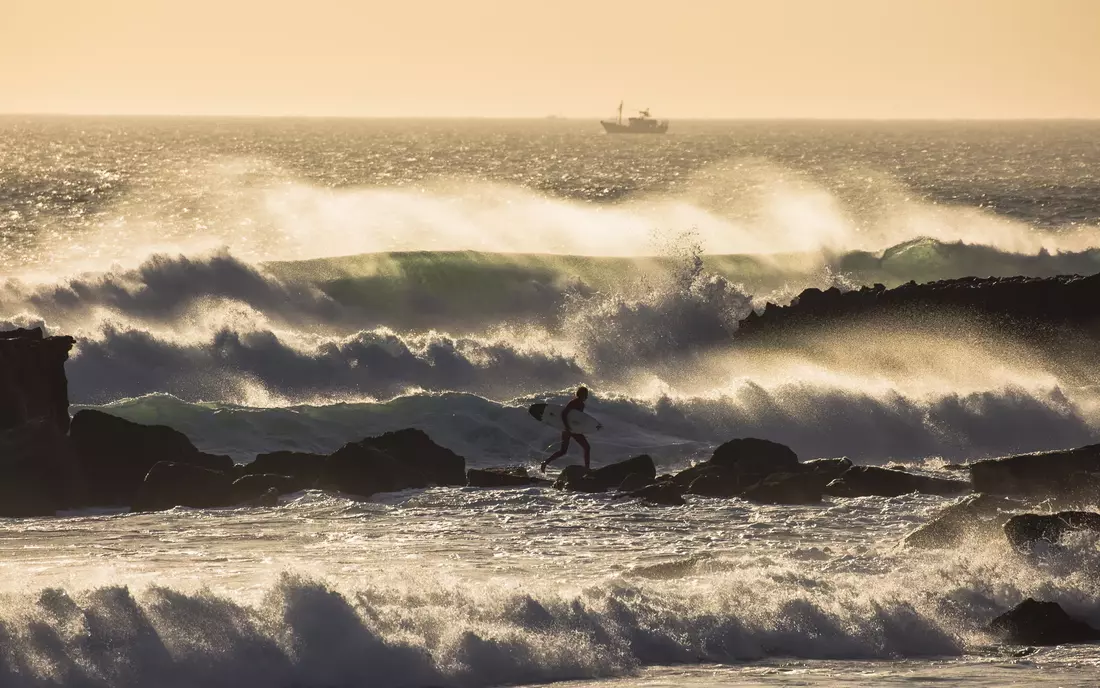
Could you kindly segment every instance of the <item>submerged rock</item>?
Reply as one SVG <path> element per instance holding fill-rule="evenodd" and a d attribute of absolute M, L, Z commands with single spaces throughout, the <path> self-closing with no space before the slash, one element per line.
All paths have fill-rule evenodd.
<path fill-rule="evenodd" d="M 1100 630 L 1095 629 L 1083 621 L 1073 619 L 1056 602 L 1043 602 L 1028 598 L 1008 612 L 997 617 L 990 623 L 989 630 L 1009 643 L 1035 645 L 1055 645 L 1073 643 L 1088 643 L 1100 641 Z"/>
<path fill-rule="evenodd" d="M 516 487 L 540 485 L 549 485 L 550 481 L 530 476 L 525 466 L 508 466 L 483 469 L 468 469 L 466 473 L 468 486 L 494 488 Z"/>
<path fill-rule="evenodd" d="M 649 504 L 673 506 L 682 506 L 686 503 L 678 486 L 670 481 L 661 481 L 646 486 L 642 488 L 625 493 L 623 496 L 639 499 Z"/>
<path fill-rule="evenodd" d="M 853 466 L 840 477 L 827 485 L 825 493 L 836 497 L 854 497 L 873 496 L 894 497 L 915 492 L 919 493 L 942 496 L 953 496 L 968 491 L 971 487 L 969 482 L 916 475 L 910 473 L 870 466 Z"/>
<path fill-rule="evenodd" d="M 162 461 L 155 464 L 148 473 L 133 500 L 131 511 L 138 512 L 162 510 L 180 506 L 199 508 L 225 507 L 234 503 L 231 478 L 227 473 L 189 464 L 166 462 Z"/>
<path fill-rule="evenodd" d="M 283 494 L 289 494 L 307 489 L 311 486 L 308 481 L 296 476 L 269 474 L 247 474 L 232 481 L 232 502 L 237 505 L 259 499 L 273 490 L 276 497 Z"/>
<path fill-rule="evenodd" d="M 81 410 L 72 419 L 70 434 L 80 469 L 86 481 L 89 505 L 99 506 L 114 505 L 132 505 L 134 498 L 153 466 L 159 462 L 183 464 L 225 472 L 232 470 L 233 462 L 230 457 L 206 454 L 199 451 L 183 433 L 163 425 L 142 425 L 96 410 Z"/>
<path fill-rule="evenodd" d="M 998 496 L 983 494 L 973 494 L 965 497 L 959 501 L 944 508 L 937 512 L 931 521 L 910 532 L 904 539 L 904 546 L 916 548 L 942 548 L 955 546 L 968 536 L 989 536 L 998 534 L 1004 520 L 1004 513 L 1019 508 L 1020 504 Z"/>
<path fill-rule="evenodd" d="M 1010 544 L 1020 552 L 1030 552 L 1037 542 L 1057 543 L 1066 533 L 1077 531 L 1090 531 L 1100 533 L 1100 513 L 1077 511 L 1066 511 L 1050 515 L 1036 514 L 1023 514 L 1009 518 L 1004 524 L 1003 530 Z"/>

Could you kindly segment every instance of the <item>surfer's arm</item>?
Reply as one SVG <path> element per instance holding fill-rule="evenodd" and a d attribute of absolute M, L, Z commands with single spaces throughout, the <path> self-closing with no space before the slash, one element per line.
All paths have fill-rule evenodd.
<path fill-rule="evenodd" d="M 562 411 L 561 419 L 564 427 L 567 432 L 572 433 L 572 429 L 567 419 L 570 412 L 576 408 L 576 400 L 569 402 Z"/>

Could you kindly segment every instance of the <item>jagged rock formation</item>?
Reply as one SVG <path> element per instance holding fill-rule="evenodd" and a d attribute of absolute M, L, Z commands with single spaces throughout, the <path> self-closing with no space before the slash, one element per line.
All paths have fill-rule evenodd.
<path fill-rule="evenodd" d="M 1100 274 L 1087 277 L 1071 275 L 1045 278 L 1020 277 L 986 278 L 971 277 L 920 284 L 911 282 L 890 290 L 880 284 L 846 292 L 834 287 L 824 291 L 814 288 L 806 289 L 786 307 L 768 303 L 762 313 L 752 313 L 740 322 L 738 336 L 744 338 L 846 319 L 908 314 L 915 312 L 943 314 L 961 312 L 1021 323 L 1082 326 L 1100 324 Z"/>
<path fill-rule="evenodd" d="M 0 332 L 0 431 L 13 429 L 35 421 L 44 421 L 61 434 L 68 432 L 69 420 L 67 385 L 64 364 L 75 341 L 72 337 L 44 337 L 41 327 Z"/>
<path fill-rule="evenodd" d="M 83 483 L 73 451 L 66 434 L 69 426 L 67 383 L 63 366 L 75 341 L 70 337 L 44 337 L 41 328 L 0 332 L 0 516 L 12 517 L 52 515 L 58 510 L 80 506 L 83 501 Z"/>
<path fill-rule="evenodd" d="M 990 632 L 1011 643 L 1034 645 L 1056 645 L 1070 643 L 1088 643 L 1100 641 L 1100 630 L 1094 629 L 1085 622 L 1072 618 L 1056 602 L 1045 602 L 1027 598 L 1011 610 L 993 619 L 989 628 Z"/>

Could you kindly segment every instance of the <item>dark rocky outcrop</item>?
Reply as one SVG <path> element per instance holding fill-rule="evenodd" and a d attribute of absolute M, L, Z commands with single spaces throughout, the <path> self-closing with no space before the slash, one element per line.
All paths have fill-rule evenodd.
<path fill-rule="evenodd" d="M 0 517 L 50 516 L 59 510 L 84 506 L 84 485 L 78 470 L 75 454 L 67 436 L 58 433 L 55 425 L 47 419 L 39 419 L 15 428 L 0 432 Z"/>
<path fill-rule="evenodd" d="M 508 466 L 483 469 L 467 469 L 467 486 L 477 487 L 496 488 L 517 487 L 541 485 L 550 485 L 551 481 L 530 476 L 524 466 Z"/>
<path fill-rule="evenodd" d="M 687 494 L 715 497 L 739 497 L 745 490 L 771 475 L 797 473 L 804 470 L 804 465 L 799 463 L 796 454 L 786 446 L 767 440 L 752 438 L 740 438 L 726 442 L 715 449 L 710 460 L 695 465 L 675 475 L 672 480 Z"/>
<path fill-rule="evenodd" d="M 606 484 L 593 478 L 590 470 L 581 465 L 574 464 L 563 468 L 553 486 L 556 489 L 579 492 L 594 493 L 606 492 L 609 488 Z"/>
<path fill-rule="evenodd" d="M 904 539 L 904 545 L 908 547 L 929 549 L 951 547 L 957 545 L 967 537 L 976 537 L 998 535 L 1005 518 L 1005 513 L 1020 507 L 1020 503 L 1011 501 L 998 496 L 983 494 L 973 494 L 965 497 L 959 501 L 940 510 L 931 521 L 910 532 Z"/>
<path fill-rule="evenodd" d="M 76 454 L 80 470 L 86 482 L 88 504 L 97 506 L 116 505 L 132 505 L 134 497 L 154 465 L 159 462 L 182 464 L 225 472 L 232 470 L 233 462 L 230 457 L 206 454 L 199 451 L 184 434 L 167 426 L 138 424 L 97 410 L 81 410 L 72 419 L 70 435 Z"/>
<path fill-rule="evenodd" d="M 162 510 L 180 506 L 199 508 L 223 507 L 233 504 L 231 477 L 226 473 L 195 465 L 162 461 L 157 463 L 151 468 L 133 499 L 131 511 L 138 512 Z"/>
<path fill-rule="evenodd" d="M 276 496 L 298 492 L 310 487 L 309 481 L 297 476 L 270 474 L 247 474 L 232 481 L 232 497 L 231 501 L 235 504 L 241 504 L 259 499 L 273 489 Z"/>
<path fill-rule="evenodd" d="M 851 468 L 853 464 L 850 459 L 843 457 L 841 458 L 824 458 L 811 460 L 803 462 L 800 466 L 803 471 L 810 471 L 820 476 L 826 480 L 826 484 L 832 480 L 838 478 Z"/>
<path fill-rule="evenodd" d="M 465 459 L 434 442 L 422 430 L 409 428 L 347 444 L 327 458 L 318 483 L 319 487 L 367 497 L 377 493 L 433 486 L 457 486 L 466 484 Z"/>
<path fill-rule="evenodd" d="M 773 474 L 742 492 L 742 498 L 759 503 L 792 505 L 821 503 L 824 488 L 829 481 L 828 471 L 818 472 L 811 470 L 804 470 L 799 472 Z"/>
<path fill-rule="evenodd" d="M 72 446 L 66 434 L 69 427 L 67 387 L 64 366 L 74 342 L 71 337 L 44 337 L 41 328 L 0 331 L 0 517 L 52 516 L 57 510 L 82 506 L 84 502 L 84 485 Z"/>
<path fill-rule="evenodd" d="M 1057 543 L 1067 532 L 1088 530 L 1100 533 L 1100 513 L 1077 511 L 1066 511 L 1053 514 L 1023 514 L 1012 517 L 1005 522 L 1003 527 L 1005 535 L 1012 546 L 1020 552 L 1030 552 L 1037 542 Z"/>
<path fill-rule="evenodd" d="M 1100 321 L 1100 275 L 1085 277 L 1070 275 L 1044 278 L 1020 277 L 984 278 L 971 277 L 918 284 L 911 282 L 889 290 L 880 284 L 846 292 L 833 288 L 824 291 L 814 288 L 806 289 L 787 306 L 768 304 L 762 313 L 754 313 L 740 322 L 737 335 L 741 339 L 777 334 L 795 329 L 836 322 L 892 316 L 905 317 L 914 313 L 966 313 L 997 322 L 1009 321 L 1020 324 L 1072 326 L 1092 325 Z"/>
<path fill-rule="evenodd" d="M 962 494 L 970 489 L 970 482 L 922 476 L 905 472 L 870 466 L 853 466 L 840 477 L 827 485 L 824 493 L 838 497 L 853 497 L 874 496 L 893 497 L 916 492 L 930 495 L 951 496 Z"/>
<path fill-rule="evenodd" d="M 1100 641 L 1100 630 L 1095 629 L 1083 621 L 1073 619 L 1056 602 L 1043 602 L 1028 598 L 1009 611 L 993 619 L 989 627 L 990 632 L 999 636 L 1009 643 L 1045 646 L 1074 643 L 1090 643 Z"/>
<path fill-rule="evenodd" d="M 758 482 L 760 477 L 756 474 L 748 475 L 742 474 L 731 468 L 713 465 L 706 463 L 691 468 L 677 475 L 674 481 L 679 484 L 686 479 L 690 480 L 684 490 L 685 494 L 712 497 L 730 498 L 740 496 L 744 490 Z"/>
<path fill-rule="evenodd" d="M 729 468 L 742 475 L 766 476 L 775 473 L 798 471 L 798 457 L 793 451 L 784 445 L 767 440 L 754 438 L 740 438 L 726 442 L 715 449 L 710 460 L 710 464 Z"/>
<path fill-rule="evenodd" d="M 971 479 L 976 491 L 1009 496 L 1044 499 L 1053 497 L 1058 498 L 1072 499 L 1091 496 L 1083 493 L 1094 489 L 1098 486 L 1093 474 L 1100 474 L 1100 445 L 1091 445 L 1075 449 L 1033 453 L 974 462 L 969 465 Z M 1096 492 L 1092 497 L 1100 497 L 1100 492 Z"/>
<path fill-rule="evenodd" d="M 75 341 L 72 337 L 44 337 L 41 328 L 0 331 L 0 431 L 14 429 L 31 422 L 43 423 L 62 435 L 68 431 L 69 421 L 67 386 L 64 364 Z"/>
<path fill-rule="evenodd" d="M 645 480 L 652 483 L 656 477 L 656 468 L 651 456 L 643 454 L 626 460 L 590 470 L 578 465 L 565 466 L 553 486 L 558 489 L 586 492 L 603 492 L 619 488 L 628 477 L 633 476 L 632 480 Z"/>
<path fill-rule="evenodd" d="M 243 465 L 242 470 L 243 474 L 270 474 L 294 476 L 306 481 L 311 487 L 321 475 L 328 456 L 303 452 L 287 451 L 277 451 L 268 453 L 260 454 L 250 463 Z"/>
<path fill-rule="evenodd" d="M 590 471 L 589 477 L 607 489 L 617 488 L 630 475 L 640 476 L 653 482 L 656 477 L 656 468 L 653 459 L 648 455 L 642 454 L 621 462 L 610 464 Z"/>
<path fill-rule="evenodd" d="M 617 491 L 624 492 L 632 492 L 646 487 L 659 480 L 642 474 L 636 473 L 631 473 L 616 487 Z"/>

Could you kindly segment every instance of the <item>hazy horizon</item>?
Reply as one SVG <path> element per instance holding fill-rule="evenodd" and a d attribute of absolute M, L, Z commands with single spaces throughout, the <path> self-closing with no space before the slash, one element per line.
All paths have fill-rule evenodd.
<path fill-rule="evenodd" d="M 344 0 L 317 0 L 313 3 L 196 0 L 186 5 L 109 0 L 92 5 L 71 0 L 12 0 L 0 29 L 0 113 L 29 114 L 278 117 L 525 119 L 557 115 L 572 119 L 608 117 L 623 99 L 628 110 L 650 107 L 655 116 L 677 119 L 944 120 L 1100 119 L 1100 44 L 1092 35 L 1100 24 L 1100 3 L 1083 0 L 939 0 L 880 2 L 876 0 L 687 2 L 635 11 L 632 7 L 560 0 L 551 12 L 497 0 L 436 4 L 365 5 Z"/>

